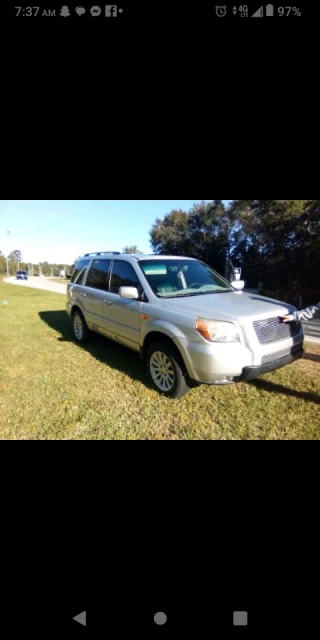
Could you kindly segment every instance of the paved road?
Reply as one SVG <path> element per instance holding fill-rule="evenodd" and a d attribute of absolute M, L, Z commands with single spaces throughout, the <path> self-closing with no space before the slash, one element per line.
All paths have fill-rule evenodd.
<path fill-rule="evenodd" d="M 318 343 L 320 343 L 320 320 L 311 320 L 313 321 L 303 322 L 303 327 L 306 341 Z"/>
<path fill-rule="evenodd" d="M 44 277 L 35 277 L 37 276 L 29 277 L 28 281 L 22 280 L 17 280 L 14 276 L 3 279 L 3 282 L 19 285 L 20 286 L 36 288 L 42 289 L 66 295 L 66 284 L 62 284 L 53 282 L 48 278 Z"/>

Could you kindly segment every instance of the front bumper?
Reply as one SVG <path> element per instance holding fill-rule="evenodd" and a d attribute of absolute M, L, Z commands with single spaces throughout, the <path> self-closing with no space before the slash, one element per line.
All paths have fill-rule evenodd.
<path fill-rule="evenodd" d="M 233 382 L 234 376 L 241 375 L 244 366 L 249 366 L 252 362 L 252 353 L 242 342 L 224 343 L 211 343 L 200 340 L 196 342 L 192 342 L 184 338 L 178 337 L 175 342 L 182 356 L 188 372 L 189 378 L 203 384 L 229 384 Z"/>
<path fill-rule="evenodd" d="M 302 346 L 298 351 L 294 346 L 292 349 L 292 353 L 272 362 L 267 363 L 262 365 L 254 366 L 248 366 L 243 368 L 241 375 L 234 378 L 234 382 L 246 381 L 254 379 L 262 375 L 267 373 L 278 369 L 290 364 L 303 356 L 304 350 Z"/>

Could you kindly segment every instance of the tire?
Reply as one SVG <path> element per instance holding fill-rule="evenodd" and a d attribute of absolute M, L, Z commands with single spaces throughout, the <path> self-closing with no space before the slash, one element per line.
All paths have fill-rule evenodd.
<path fill-rule="evenodd" d="M 89 330 L 85 321 L 83 314 L 77 309 L 72 315 L 72 324 L 74 337 L 76 342 L 80 344 L 87 342 L 89 338 Z"/>
<path fill-rule="evenodd" d="M 188 379 L 186 370 L 182 358 L 172 346 L 164 342 L 152 344 L 147 353 L 145 363 L 148 378 L 153 388 L 161 394 L 172 399 L 179 399 L 189 391 Z M 161 378 L 161 367 L 164 367 L 164 376 L 167 370 L 167 375 Z"/>

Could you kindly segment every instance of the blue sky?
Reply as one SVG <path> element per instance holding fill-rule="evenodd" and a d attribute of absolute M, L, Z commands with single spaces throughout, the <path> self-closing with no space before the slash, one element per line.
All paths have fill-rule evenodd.
<path fill-rule="evenodd" d="M 162 218 L 173 209 L 182 209 L 187 211 L 194 205 L 202 200 L 0 200 L 0 250 L 6 255 L 16 249 L 21 250 L 24 261 L 36 263 L 41 262 L 72 263 L 78 256 L 88 252 L 108 250 L 121 250 L 127 245 L 136 245 L 144 253 L 152 253 L 149 241 L 149 232 L 156 218 Z M 6 234 L 8 230 L 12 231 L 10 235 Z"/>

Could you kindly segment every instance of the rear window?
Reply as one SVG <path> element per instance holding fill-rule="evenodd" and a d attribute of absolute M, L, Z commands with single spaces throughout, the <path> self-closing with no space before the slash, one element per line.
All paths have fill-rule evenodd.
<path fill-rule="evenodd" d="M 26 271 L 17 271 L 17 274 L 22 275 L 26 275 Z"/>
<path fill-rule="evenodd" d="M 71 282 L 75 284 L 81 284 L 83 279 L 84 274 L 89 263 L 88 259 L 84 260 L 81 260 L 77 263 L 74 271 L 71 278 Z"/>

